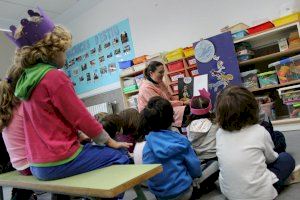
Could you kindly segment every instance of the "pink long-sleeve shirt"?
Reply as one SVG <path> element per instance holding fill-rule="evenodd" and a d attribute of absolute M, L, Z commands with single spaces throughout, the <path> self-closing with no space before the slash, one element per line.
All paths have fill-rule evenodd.
<path fill-rule="evenodd" d="M 56 69 L 47 72 L 47 73 L 33 91 L 29 100 L 24 102 L 24 125 L 26 141 L 26 145 L 28 152 L 28 159 L 30 163 L 36 164 L 41 164 L 54 163 L 68 159 L 74 155 L 79 150 L 80 146 L 77 135 L 77 129 L 82 131 L 91 138 L 98 136 L 103 130 L 102 125 L 89 113 L 81 100 L 77 96 L 74 90 L 73 85 L 65 73 Z"/>
<path fill-rule="evenodd" d="M 8 153 L 13 167 L 18 170 L 23 170 L 29 167 L 29 164 L 27 159 L 27 155 L 25 143 L 25 137 L 23 123 L 23 112 L 22 103 L 17 107 L 13 110 L 13 115 L 12 119 L 7 127 L 3 129 L 2 135 Z"/>
<path fill-rule="evenodd" d="M 143 110 L 147 104 L 150 99 L 151 98 L 155 96 L 160 96 L 165 99 L 169 100 L 174 110 L 174 118 L 175 122 L 172 124 L 177 127 L 181 127 L 182 123 L 183 116 L 185 108 L 182 101 L 179 101 L 175 99 L 176 98 L 172 96 L 163 82 L 159 84 L 155 84 L 151 82 L 148 80 L 143 80 L 143 81 L 140 87 L 138 97 L 138 108 L 139 112 Z"/>

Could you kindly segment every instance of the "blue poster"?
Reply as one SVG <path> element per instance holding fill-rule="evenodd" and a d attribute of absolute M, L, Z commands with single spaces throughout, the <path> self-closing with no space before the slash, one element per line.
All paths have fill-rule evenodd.
<path fill-rule="evenodd" d="M 124 61 L 134 59 L 134 51 L 128 18 L 99 33 L 74 46 L 67 51 L 67 61 L 64 70 L 73 82 L 77 94 L 81 94 L 95 89 L 115 83 L 119 81 L 120 70 L 118 64 L 119 61 Z"/>
<path fill-rule="evenodd" d="M 211 94 L 212 102 L 214 104 L 217 94 L 227 86 L 232 84 L 235 85 L 241 85 L 240 71 L 232 37 L 230 32 L 226 32 L 212 37 L 207 39 L 204 39 L 194 43 L 195 57 L 197 61 L 197 65 L 199 74 L 208 74 L 208 88 Z"/>

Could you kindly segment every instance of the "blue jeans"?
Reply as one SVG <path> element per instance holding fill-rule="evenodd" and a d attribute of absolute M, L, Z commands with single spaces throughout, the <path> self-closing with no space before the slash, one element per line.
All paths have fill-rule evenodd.
<path fill-rule="evenodd" d="M 280 153 L 277 159 L 272 163 L 267 166 L 267 168 L 275 174 L 279 180 L 278 182 L 277 182 L 273 185 L 279 194 L 283 188 L 285 180 L 287 180 L 287 179 L 293 171 L 295 167 L 295 161 L 293 157 L 289 154 L 285 152 L 281 152 L 283 153 Z"/>
<path fill-rule="evenodd" d="M 69 162 L 62 165 L 50 167 L 37 167 L 31 166 L 30 168 L 33 175 L 37 178 L 41 180 L 50 180 L 59 179 L 91 171 L 97 169 L 109 166 L 115 164 L 129 164 L 129 158 L 124 150 L 120 150 L 115 149 L 108 147 L 102 147 L 97 145 L 93 145 L 88 142 L 83 148 L 79 155 L 73 160 Z"/>

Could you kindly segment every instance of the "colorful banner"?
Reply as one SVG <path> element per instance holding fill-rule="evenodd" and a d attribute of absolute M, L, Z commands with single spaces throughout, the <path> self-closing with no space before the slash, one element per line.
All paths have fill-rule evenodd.
<path fill-rule="evenodd" d="M 72 80 L 77 94 L 81 94 L 92 90 L 118 82 L 119 80 L 120 71 L 118 63 L 120 61 L 130 60 L 134 58 L 134 51 L 128 18 L 99 33 L 78 44 L 77 44 L 67 51 L 67 62 L 64 70 Z"/>
<path fill-rule="evenodd" d="M 238 62 L 235 51 L 233 40 L 230 32 L 226 32 L 207 39 L 198 41 L 194 43 L 195 55 L 197 63 L 199 74 L 208 74 L 208 84 L 209 92 L 211 93 L 212 101 L 214 104 L 217 94 L 227 86 L 232 84 L 237 85 L 241 84 L 240 72 Z"/>

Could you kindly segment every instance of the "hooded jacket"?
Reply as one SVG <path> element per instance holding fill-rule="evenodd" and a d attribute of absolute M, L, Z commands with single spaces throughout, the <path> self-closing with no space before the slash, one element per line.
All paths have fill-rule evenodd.
<path fill-rule="evenodd" d="M 198 157 L 202 160 L 214 158 L 216 157 L 216 133 L 218 129 L 217 125 L 212 123 L 209 119 L 205 118 L 203 119 L 198 119 L 191 122 L 191 123 L 187 128 L 187 132 L 188 140 L 191 142 L 192 146 L 196 153 Z"/>
<path fill-rule="evenodd" d="M 187 190 L 191 186 L 193 178 L 200 177 L 202 174 L 201 169 L 200 162 L 192 148 L 190 143 L 185 136 L 173 131 L 167 130 L 163 130 L 156 132 L 150 132 L 146 137 L 146 143 L 143 152 L 143 164 L 163 164 L 163 172 L 153 177 L 148 181 L 148 185 L 150 189 L 157 197 L 165 199 L 174 198 Z"/>

